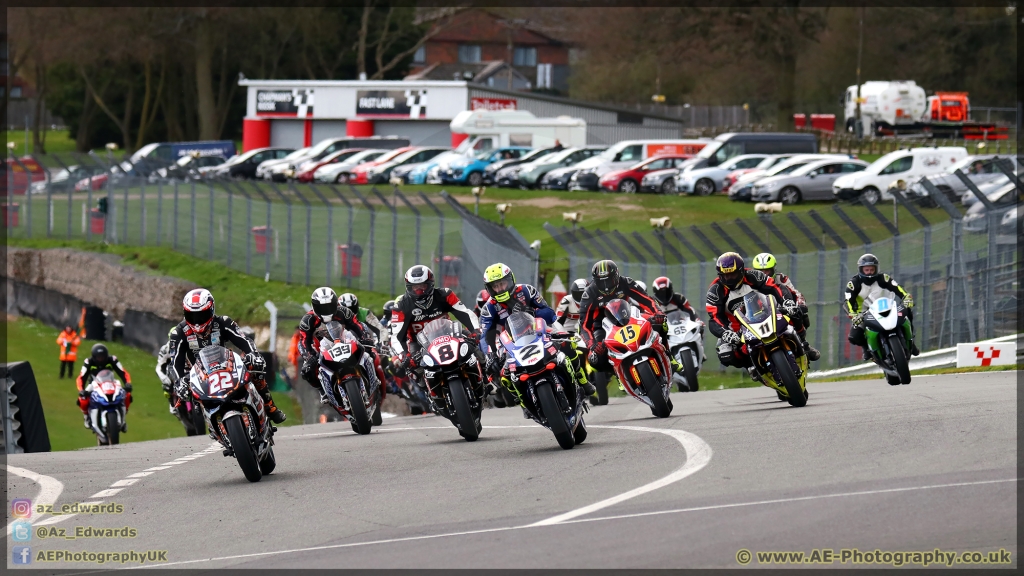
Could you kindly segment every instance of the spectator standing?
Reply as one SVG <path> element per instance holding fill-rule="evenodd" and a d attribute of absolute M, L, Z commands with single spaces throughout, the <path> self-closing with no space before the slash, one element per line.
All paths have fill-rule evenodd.
<path fill-rule="evenodd" d="M 65 370 L 68 378 L 74 378 L 74 365 L 77 358 L 77 350 L 81 342 L 81 338 L 71 325 L 66 325 L 58 337 L 56 341 L 60 348 L 59 358 L 60 362 L 60 373 L 59 378 L 64 378 Z"/>

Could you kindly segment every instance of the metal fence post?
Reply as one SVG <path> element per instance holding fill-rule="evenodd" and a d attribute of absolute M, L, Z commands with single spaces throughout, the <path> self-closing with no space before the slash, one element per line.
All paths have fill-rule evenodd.
<path fill-rule="evenodd" d="M 92 183 L 90 179 L 89 185 L 87 187 L 87 202 L 85 206 L 83 206 L 83 215 L 85 232 L 87 241 L 91 242 L 92 230 L 91 220 L 92 194 Z M 10 186 L 7 190 L 11 190 Z"/>
<path fill-rule="evenodd" d="M 112 181 L 108 180 L 106 184 L 106 195 L 107 213 L 105 217 L 105 230 L 104 239 L 108 239 L 117 244 L 116 215 L 116 207 L 113 198 L 114 186 Z"/>
<path fill-rule="evenodd" d="M 246 192 L 246 228 L 244 232 L 246 239 L 246 274 L 251 274 L 251 248 L 253 234 L 252 229 L 252 197 Z"/>
<path fill-rule="evenodd" d="M 31 196 L 32 190 L 31 171 L 16 157 L 12 155 L 12 158 L 17 165 L 21 168 L 26 176 L 25 201 L 26 207 L 26 221 L 27 219 L 26 229 L 27 237 L 31 239 L 32 231 L 32 200 Z M 9 222 L 4 224 L 8 226 L 10 230 Z M 9 206 L 9 210 L 13 209 L 13 206 Z M 11 172 L 9 168 L 7 172 Z"/>
<path fill-rule="evenodd" d="M 144 181 L 140 186 L 140 211 L 141 215 L 140 232 L 140 245 L 146 246 L 146 230 L 147 208 L 145 198 L 146 187 Z"/>
<path fill-rule="evenodd" d="M 172 249 L 177 250 L 178 244 L 178 223 L 179 201 L 179 189 L 178 182 L 174 181 L 173 206 L 173 226 Z"/>
<path fill-rule="evenodd" d="M 373 186 L 370 191 L 381 201 L 383 205 L 389 209 L 392 215 L 391 253 L 391 276 L 390 293 L 394 295 L 396 288 L 396 273 L 397 263 L 396 261 L 398 249 L 397 244 L 397 231 L 398 225 L 396 208 L 388 203 L 385 197 Z"/>
<path fill-rule="evenodd" d="M 405 195 L 400 192 L 396 186 L 393 191 L 401 201 L 412 211 L 415 216 L 415 259 L 416 263 L 420 263 L 421 235 L 421 212 L 409 201 Z"/>
<path fill-rule="evenodd" d="M 195 256 L 196 225 L 197 221 L 196 206 L 196 190 L 194 179 L 191 184 L 190 208 L 191 212 L 190 225 L 191 223 L 190 232 L 190 255 Z"/>
<path fill-rule="evenodd" d="M 815 236 L 802 220 L 800 220 L 794 212 L 788 212 L 787 217 L 818 251 L 818 275 L 816 311 L 816 324 L 820 327 L 824 326 L 823 317 L 824 319 L 825 291 L 824 283 L 825 279 L 826 254 L 824 244 Z M 815 348 L 821 349 L 822 330 L 815 330 Z"/>
<path fill-rule="evenodd" d="M 305 279 L 305 284 L 310 284 L 311 246 L 312 210 L 311 204 L 299 191 L 297 186 L 293 184 L 289 188 L 300 200 L 305 205 L 306 211 L 305 242 L 304 255 Z"/>
<path fill-rule="evenodd" d="M 439 208 L 431 202 L 428 196 L 420 190 L 418 194 L 424 201 L 437 215 L 439 223 L 439 257 L 443 259 L 444 251 L 444 237 L 445 219 L 443 214 Z"/>
<path fill-rule="evenodd" d="M 360 200 L 370 213 L 368 250 L 369 258 L 369 282 L 368 289 L 373 292 L 375 253 L 375 226 L 376 212 L 372 205 L 367 200 L 354 186 L 350 185 L 350 189 L 359 200 Z"/>
<path fill-rule="evenodd" d="M 231 264 L 232 250 L 233 222 L 232 216 L 233 214 L 233 193 L 230 187 L 225 186 L 225 190 L 227 194 L 227 226 L 226 249 L 226 264 L 229 268 Z"/>
<path fill-rule="evenodd" d="M 353 241 L 353 207 L 351 203 L 337 188 L 332 185 L 331 188 L 342 202 L 346 205 L 348 217 L 347 224 L 347 246 L 351 248 Z M 351 289 L 352 281 L 351 266 L 345 267 L 344 263 L 342 263 L 342 268 L 348 272 L 347 277 L 347 287 Z M 334 249 L 332 243 L 332 250 Z"/>
<path fill-rule="evenodd" d="M 334 249 L 333 244 L 333 207 L 325 196 L 317 189 L 315 185 L 310 184 L 310 188 L 318 198 L 325 204 L 327 211 L 327 231 L 326 238 L 327 244 L 325 268 L 325 284 L 328 285 L 331 283 L 332 273 L 332 253 Z"/>
<path fill-rule="evenodd" d="M 209 204 L 210 204 L 208 230 L 209 228 L 208 251 L 208 259 L 213 262 L 214 258 L 214 214 L 215 210 L 213 182 L 208 182 Z"/>
<path fill-rule="evenodd" d="M 157 189 L 157 218 L 156 245 L 160 246 L 162 242 L 162 202 L 163 194 L 162 196 L 163 182 L 159 181 Z"/>
<path fill-rule="evenodd" d="M 271 181 L 270 186 L 286 205 L 287 220 L 286 221 L 286 282 L 291 283 L 292 224 L 292 204 L 279 188 Z M 268 235 L 270 227 L 268 223 Z"/>
<path fill-rule="evenodd" d="M 121 243 L 128 243 L 129 235 L 129 228 L 128 224 L 129 218 L 129 206 L 130 178 L 125 178 L 124 189 L 124 213 L 122 216 L 122 221 L 123 225 L 122 228 L 123 234 Z"/>

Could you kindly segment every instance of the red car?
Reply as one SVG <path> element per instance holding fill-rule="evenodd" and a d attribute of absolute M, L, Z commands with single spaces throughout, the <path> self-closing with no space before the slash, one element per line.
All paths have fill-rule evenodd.
<path fill-rule="evenodd" d="M 313 181 L 314 174 L 316 170 L 323 166 L 343 161 L 366 149 L 364 148 L 346 148 L 330 154 L 319 160 L 306 162 L 300 167 L 300 171 L 296 174 L 296 179 L 301 182 L 308 183 Z"/>
<path fill-rule="evenodd" d="M 678 167 L 684 161 L 694 156 L 687 154 L 679 154 L 677 155 L 669 155 L 655 156 L 642 161 L 626 169 L 609 172 L 601 176 L 599 180 L 599 186 L 606 190 L 627 193 L 637 193 L 640 189 L 640 184 L 646 172 Z"/>
<path fill-rule="evenodd" d="M 109 173 L 104 173 L 82 179 L 75 184 L 74 191 L 88 191 L 90 188 L 94 191 L 103 189 L 109 179 Z"/>
<path fill-rule="evenodd" d="M 347 183 L 354 184 L 368 184 L 368 171 L 379 165 L 389 162 L 400 155 L 415 149 L 417 147 L 410 146 L 392 150 L 378 157 L 374 160 L 360 164 L 354 167 L 347 178 Z M 339 182 L 341 181 L 340 176 L 339 174 Z"/>
<path fill-rule="evenodd" d="M 24 195 L 28 187 L 33 183 L 47 180 L 46 179 L 45 171 L 35 160 L 27 156 L 18 159 L 18 163 L 11 158 L 7 158 L 7 169 L 11 174 L 4 179 L 3 188 L 3 192 L 6 196 L 7 191 L 8 179 L 13 187 L 10 193 L 18 195 Z M 27 168 L 29 175 L 24 174 Z"/>

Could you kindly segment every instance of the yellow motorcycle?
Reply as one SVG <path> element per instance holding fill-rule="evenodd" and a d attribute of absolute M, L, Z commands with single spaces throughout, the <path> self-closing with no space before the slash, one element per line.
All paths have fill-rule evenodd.
<path fill-rule="evenodd" d="M 780 400 L 785 400 L 795 407 L 805 406 L 808 398 L 806 387 L 806 376 L 808 369 L 808 361 L 800 340 L 794 329 L 789 323 L 788 317 L 783 314 L 774 298 L 757 292 L 752 292 L 744 295 L 743 310 L 737 310 L 736 316 L 742 326 L 741 337 L 760 380 L 763 384 L 776 390 Z"/>

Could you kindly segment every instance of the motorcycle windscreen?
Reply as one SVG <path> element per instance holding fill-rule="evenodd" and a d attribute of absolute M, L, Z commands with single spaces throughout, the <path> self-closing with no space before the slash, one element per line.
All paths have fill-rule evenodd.
<path fill-rule="evenodd" d="M 347 330 L 340 322 L 333 320 L 325 324 L 325 328 L 331 340 L 336 342 L 340 341 L 343 342 L 347 340 L 346 336 Z"/>
<path fill-rule="evenodd" d="M 200 350 L 199 357 L 199 361 L 202 367 L 204 373 L 209 374 L 214 372 L 226 370 L 233 371 L 233 361 L 232 354 L 225 348 L 221 346 L 209 346 Z"/>
<path fill-rule="evenodd" d="M 770 318 L 771 314 L 771 306 L 768 300 L 769 297 L 763 294 L 755 292 L 751 292 L 744 296 L 744 316 L 749 324 L 759 324 L 764 322 Z"/>
<path fill-rule="evenodd" d="M 667 317 L 668 322 L 673 323 L 682 323 L 684 320 L 684 315 L 680 310 L 676 310 L 669 313 Z"/>
<path fill-rule="evenodd" d="M 516 342 L 523 340 L 533 340 L 536 335 L 536 328 L 533 316 L 524 312 L 516 312 L 510 315 L 506 323 L 506 328 L 512 340 Z"/>
<path fill-rule="evenodd" d="M 458 336 L 461 332 L 452 320 L 445 318 L 438 318 L 426 324 L 421 332 L 417 335 L 417 339 L 422 347 L 427 348 L 429 343 L 442 336 Z"/>

